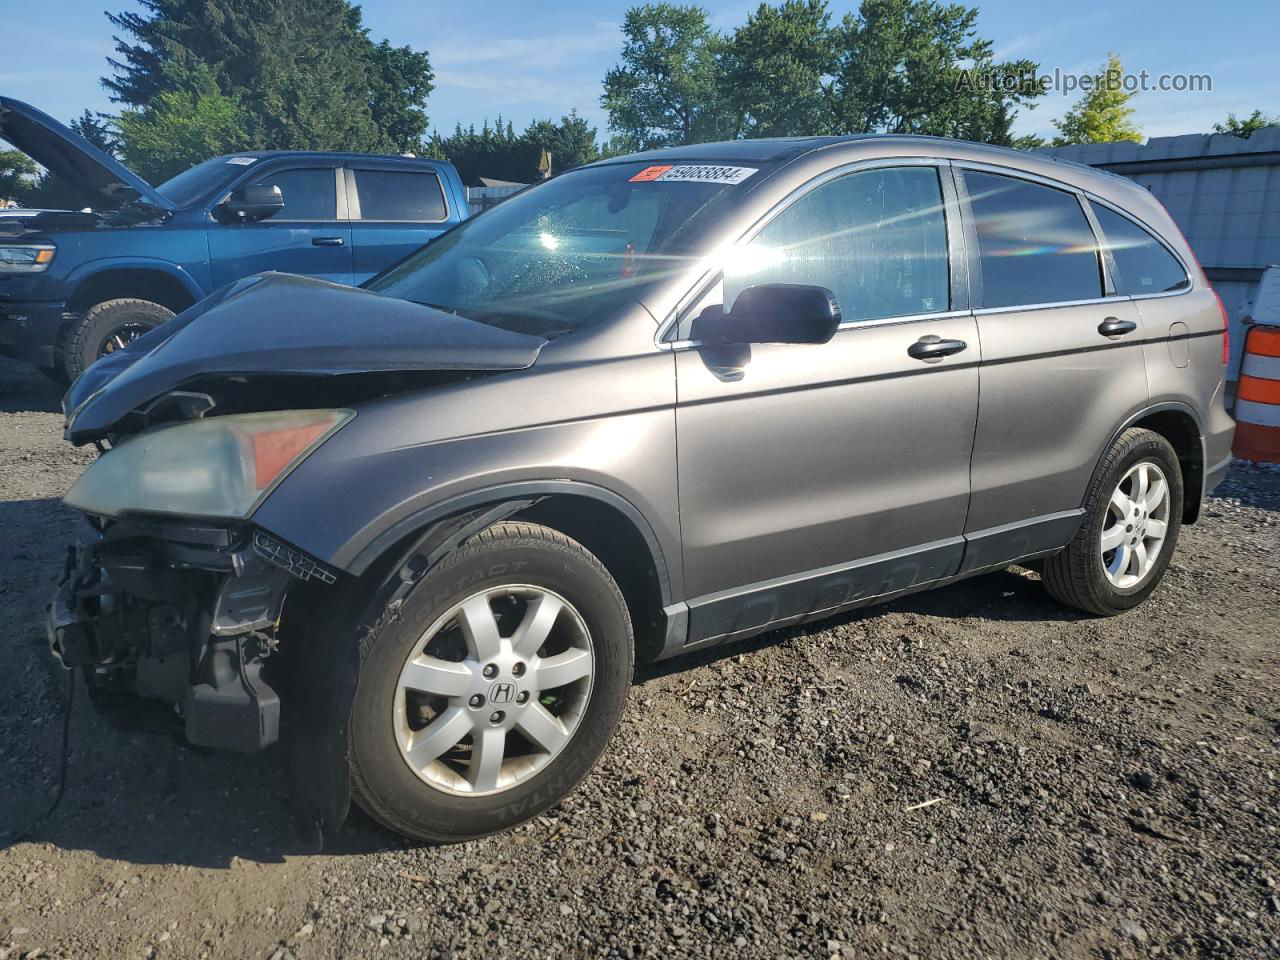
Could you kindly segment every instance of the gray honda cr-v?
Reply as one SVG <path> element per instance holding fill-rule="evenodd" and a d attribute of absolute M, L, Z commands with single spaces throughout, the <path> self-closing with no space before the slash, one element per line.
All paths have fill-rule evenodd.
<path fill-rule="evenodd" d="M 50 612 L 51 644 L 66 666 L 80 669 L 101 714 L 124 724 L 149 724 L 148 704 L 198 745 L 249 751 L 282 741 L 300 824 L 310 833 L 340 825 L 352 798 L 386 826 L 415 837 L 449 842 L 508 828 L 556 803 L 590 768 L 617 727 L 636 658 L 661 659 L 1040 557 L 1051 595 L 1095 615 L 1119 614 L 1141 603 L 1161 581 L 1179 536 L 1227 468 L 1233 426 L 1222 405 L 1226 333 L 1221 307 L 1170 217 L 1145 190 L 1119 177 L 1025 153 L 931 138 L 872 137 L 747 141 L 686 147 L 605 161 L 560 176 L 449 232 L 357 290 L 275 273 L 233 283 L 89 370 L 67 395 L 67 438 L 105 450 L 65 498 L 86 517 Z"/>

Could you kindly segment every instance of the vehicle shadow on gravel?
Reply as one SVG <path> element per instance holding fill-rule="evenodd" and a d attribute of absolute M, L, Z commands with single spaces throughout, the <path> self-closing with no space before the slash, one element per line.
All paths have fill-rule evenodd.
<path fill-rule="evenodd" d="M 0 357 L 0 413 L 29 412 L 60 412 L 60 401 L 67 387 L 56 383 L 36 369 Z"/>
<path fill-rule="evenodd" d="M 637 665 L 636 682 L 641 684 L 698 666 L 783 643 L 810 633 L 824 632 L 840 626 L 881 617 L 893 612 L 909 613 L 947 620 L 974 618 L 1024 622 L 1075 622 L 1090 619 L 1087 615 L 1058 604 L 1045 592 L 1038 575 L 1022 568 L 1012 567 L 941 588 L 908 595 L 893 601 L 855 610 L 803 624 L 771 631 L 745 640 L 734 641 L 702 651 L 650 665 Z"/>

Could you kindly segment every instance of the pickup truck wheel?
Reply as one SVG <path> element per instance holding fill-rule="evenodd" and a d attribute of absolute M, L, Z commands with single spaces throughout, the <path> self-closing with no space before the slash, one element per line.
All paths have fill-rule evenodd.
<path fill-rule="evenodd" d="M 1166 439 L 1150 430 L 1135 428 L 1126 430 L 1109 449 L 1091 483 L 1081 526 L 1069 546 L 1045 560 L 1042 575 L 1047 591 L 1062 603 L 1102 616 L 1113 616 L 1138 606 L 1156 589 L 1171 559 L 1180 531 L 1184 491 L 1177 455 Z"/>
<path fill-rule="evenodd" d="M 430 570 L 394 616 L 383 616 L 362 640 L 360 673 L 350 724 L 353 799 L 375 819 L 396 832 L 433 843 L 459 842 L 502 831 L 533 817 L 563 798 L 589 771 L 612 736 L 624 706 L 633 670 L 633 635 L 626 602 L 604 565 L 581 545 L 557 531 L 535 524 L 504 522 L 480 532 Z"/>
<path fill-rule="evenodd" d="M 89 366 L 104 356 L 123 348 L 143 334 L 174 316 L 174 312 L 157 303 L 141 299 L 121 298 L 99 303 L 88 310 L 78 322 L 71 327 L 63 354 L 68 377 L 73 382 Z"/>

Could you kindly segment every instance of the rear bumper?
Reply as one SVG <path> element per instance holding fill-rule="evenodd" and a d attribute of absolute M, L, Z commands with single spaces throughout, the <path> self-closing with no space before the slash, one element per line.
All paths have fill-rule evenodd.
<path fill-rule="evenodd" d="M 1206 469 L 1204 484 L 1204 497 L 1209 496 L 1221 483 L 1226 477 L 1232 461 L 1232 457 L 1228 456 L 1218 463 Z"/>
<path fill-rule="evenodd" d="M 260 750 L 279 739 L 280 699 L 262 674 L 275 645 L 275 632 L 291 575 L 253 551 L 248 531 L 149 521 L 120 521 L 101 531 L 86 521 L 68 555 L 63 576 L 48 607 L 47 628 L 51 650 L 66 668 L 81 669 L 95 705 L 109 700 L 114 709 L 106 718 L 119 723 L 121 700 L 136 700 L 139 714 L 167 704 L 191 744 L 246 753 Z"/>
<path fill-rule="evenodd" d="M 64 314 L 65 304 L 59 301 L 22 301 L 0 300 L 0 354 L 41 367 L 54 367 L 56 360 L 56 345 Z"/>

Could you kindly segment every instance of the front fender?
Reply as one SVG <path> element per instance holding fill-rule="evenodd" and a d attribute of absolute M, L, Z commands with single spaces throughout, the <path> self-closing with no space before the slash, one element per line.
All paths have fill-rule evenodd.
<path fill-rule="evenodd" d="M 164 274 L 180 283 L 195 302 L 203 298 L 206 292 L 191 273 L 181 265 L 163 259 L 138 256 L 124 256 L 90 260 L 79 265 L 68 273 L 64 281 L 64 288 L 68 293 L 67 299 L 71 299 L 71 293 L 85 282 L 100 274 L 120 270 L 145 270 Z"/>
<path fill-rule="evenodd" d="M 505 499 L 568 494 L 604 502 L 629 519 L 649 545 L 661 584 L 664 605 L 682 594 L 683 580 L 679 546 L 673 412 L 655 409 L 596 420 L 570 422 L 388 449 L 362 432 L 363 413 L 287 476 L 251 517 L 256 524 L 337 569 L 359 576 L 396 542 L 437 519 Z"/>

